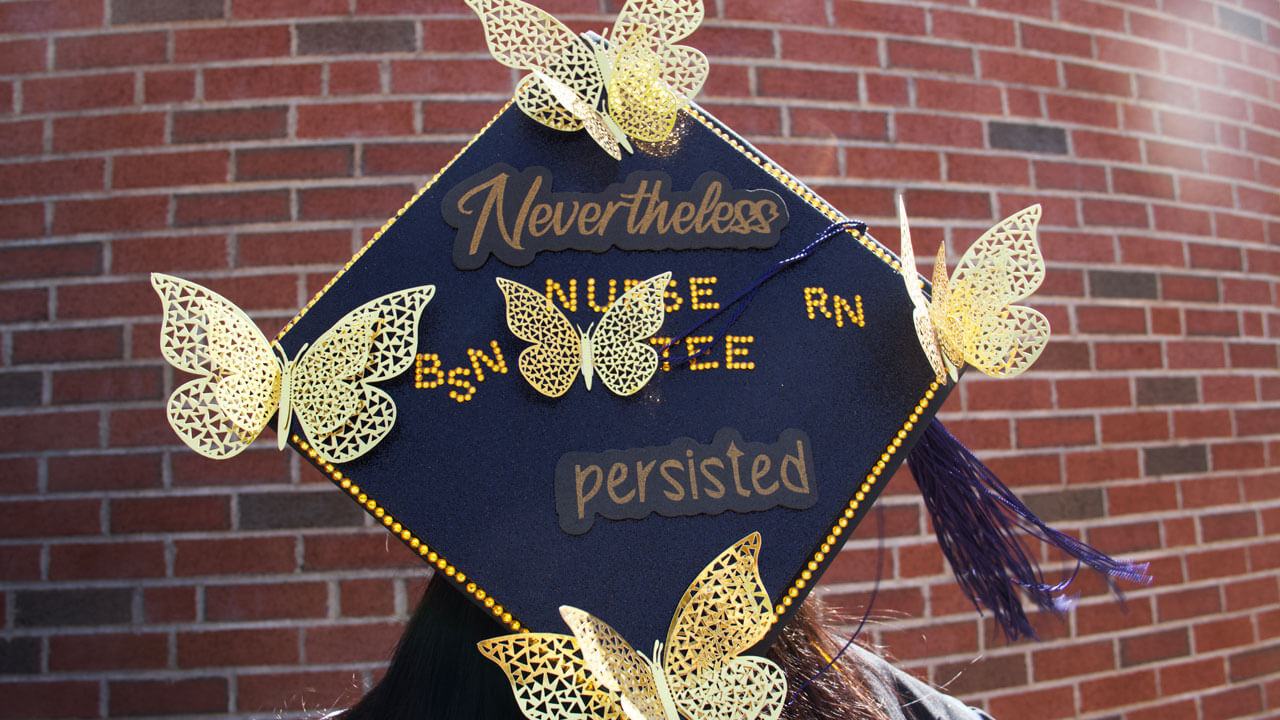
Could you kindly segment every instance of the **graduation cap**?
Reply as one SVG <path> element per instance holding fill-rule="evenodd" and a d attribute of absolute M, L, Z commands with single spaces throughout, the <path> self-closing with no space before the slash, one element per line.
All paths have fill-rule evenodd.
<path fill-rule="evenodd" d="M 517 0 L 467 0 L 484 24 L 496 59 L 532 71 L 509 103 L 377 233 L 271 342 L 230 301 L 192 283 L 159 274 L 152 279 L 166 307 L 161 346 L 171 363 L 198 376 L 173 393 L 169 420 L 185 442 L 209 457 L 233 456 L 275 418 L 286 441 L 455 586 L 513 632 L 538 638 L 483 648 L 509 671 L 577 656 L 560 679 L 521 702 L 546 702 L 590 666 L 597 695 L 569 692 L 575 702 L 609 709 L 614 687 L 639 670 L 599 649 L 664 643 L 646 667 L 681 666 L 689 674 L 772 641 L 908 456 L 956 575 L 980 609 L 991 610 L 1011 637 L 1031 633 L 1020 599 L 1057 610 L 1059 589 L 1046 584 L 1016 536 L 1019 530 L 1048 541 L 1112 577 L 1142 578 L 1144 573 L 1046 527 L 933 418 L 967 365 L 996 375 L 1022 372 L 1048 340 L 1045 318 L 1019 305 L 1045 274 L 1035 241 L 1038 205 L 1005 219 L 981 238 L 950 277 L 940 256 L 931 286 L 916 275 L 904 212 L 900 258 L 690 99 L 707 72 L 702 54 L 676 44 L 701 21 L 701 3 L 631 0 L 607 38 L 581 39 L 545 13 Z M 776 677 L 743 657 L 734 671 L 762 673 L 741 707 L 767 717 L 777 699 Z"/>

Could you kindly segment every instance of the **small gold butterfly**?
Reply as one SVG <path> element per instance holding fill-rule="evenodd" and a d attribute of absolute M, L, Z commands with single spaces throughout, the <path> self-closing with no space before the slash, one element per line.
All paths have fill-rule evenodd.
<path fill-rule="evenodd" d="M 901 229 L 901 255 L 904 281 L 914 307 L 913 316 L 919 340 L 939 381 L 945 383 L 948 376 L 954 381 L 965 362 L 988 375 L 1006 377 L 1021 374 L 1038 358 L 1051 335 L 1047 319 L 1036 310 L 1012 303 L 1029 297 L 1043 282 L 1046 268 L 1035 237 L 1042 208 L 1037 204 L 1019 211 L 986 231 L 963 256 L 949 280 L 947 275 L 945 245 L 941 246 L 934 266 L 932 304 L 925 300 L 916 268 L 904 203 L 899 195 L 898 207 Z"/>
<path fill-rule="evenodd" d="M 580 370 L 588 391 L 597 372 L 608 389 L 621 396 L 632 395 L 645 385 L 655 372 L 658 364 L 658 353 L 646 340 L 660 329 L 665 319 L 664 296 L 671 274 L 667 272 L 639 283 L 610 304 L 593 332 L 590 325 L 585 332 L 573 326 L 565 316 L 547 297 L 520 283 L 503 278 L 496 279 L 504 295 L 508 327 L 516 337 L 534 344 L 524 350 L 519 357 L 519 366 L 524 377 L 539 392 L 549 397 L 559 397 L 569 390 Z"/>
<path fill-rule="evenodd" d="M 521 710 L 531 720 L 589 719 L 668 720 L 775 720 L 782 711 L 787 682 L 781 668 L 765 658 L 740 655 L 767 635 L 771 625 L 770 601 L 759 575 L 757 561 L 761 538 L 755 532 L 723 552 L 698 574 L 679 602 L 664 642 L 655 642 L 652 658 L 637 652 L 608 625 L 585 611 L 563 605 L 559 611 L 574 635 L 531 633 L 503 636 L 478 643 L 479 651 L 504 669 Z"/>
<path fill-rule="evenodd" d="M 409 288 L 374 299 L 354 309 L 291 360 L 277 342 L 268 342 L 255 323 L 239 308 L 220 295 L 197 284 L 154 272 L 150 278 L 163 303 L 161 354 L 173 367 L 199 376 L 174 390 L 167 407 L 170 425 L 189 447 L 214 460 L 232 457 L 247 448 L 276 413 L 279 450 L 284 447 L 291 416 L 295 414 L 311 446 L 326 462 L 341 463 L 358 458 L 381 441 L 395 423 L 396 407 L 389 394 L 369 384 L 402 374 L 414 362 L 420 316 L 434 293 L 434 285 Z"/>
<path fill-rule="evenodd" d="M 505 66 L 532 71 L 517 85 L 516 103 L 532 120 L 561 131 L 585 130 L 613 158 L 621 159 L 621 149 L 633 152 L 627 136 L 644 141 L 661 141 L 672 132 L 678 111 L 699 91 L 707 76 L 709 64 L 706 57 L 694 48 L 673 44 L 695 31 L 705 15 L 701 0 L 628 0 L 605 43 L 596 43 L 577 36 L 552 15 L 521 0 L 465 0 L 483 22 L 491 55 Z M 607 110 L 601 97 L 607 89 Z"/>

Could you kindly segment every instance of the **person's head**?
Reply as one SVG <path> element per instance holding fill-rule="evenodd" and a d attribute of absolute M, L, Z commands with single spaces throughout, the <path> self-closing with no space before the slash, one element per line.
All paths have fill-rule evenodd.
<path fill-rule="evenodd" d="M 355 706 L 335 717 L 341 720 L 523 720 L 503 671 L 479 653 L 476 642 L 510 632 L 440 577 L 433 576 L 408 623 L 385 675 Z M 850 655 L 818 675 L 844 644 L 832 634 L 833 614 L 812 594 L 765 654 L 785 671 L 790 693 L 818 674 L 785 709 L 780 717 L 795 720 L 816 720 L 820 718 L 867 720 L 879 717 L 863 682 L 861 670 Z"/>

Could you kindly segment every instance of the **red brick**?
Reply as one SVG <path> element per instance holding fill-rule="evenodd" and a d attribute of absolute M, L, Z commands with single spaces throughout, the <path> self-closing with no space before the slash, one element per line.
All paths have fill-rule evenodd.
<path fill-rule="evenodd" d="M 155 292 L 148 281 L 139 281 L 65 285 L 59 287 L 58 304 L 58 318 L 63 319 L 74 319 L 153 315 L 159 310 L 160 306 Z"/>
<path fill-rule="evenodd" d="M 1275 368 L 1277 364 L 1277 347 L 1271 343 L 1231 343 L 1229 347 L 1230 363 L 1232 368 Z"/>
<path fill-rule="evenodd" d="M 290 199 L 288 190 L 265 190 L 258 191 L 180 195 L 176 199 L 175 224 L 182 226 L 197 226 L 280 221 L 290 220 Z"/>
<path fill-rule="evenodd" d="M 102 670 L 115 671 L 130 670 L 163 669 L 168 665 L 168 636 L 164 633 L 99 633 L 93 634 L 52 636 L 49 640 L 49 667 L 51 671 Z"/>
<path fill-rule="evenodd" d="M 228 529 L 230 512 L 228 496 L 203 495 L 183 497 L 123 498 L 113 499 L 110 504 L 111 530 L 113 534 L 142 533 L 176 533 Z"/>
<path fill-rule="evenodd" d="M 205 96 L 210 100 L 231 100 L 253 98 L 295 96 L 315 96 L 320 94 L 322 79 L 322 66 L 317 64 L 272 64 L 261 66 L 240 66 L 225 68 L 212 68 L 204 70 Z"/>
<path fill-rule="evenodd" d="M 148 195 L 144 196 L 121 196 L 98 199 L 56 201 L 52 227 L 54 233 L 65 234 L 119 231 L 133 231 L 160 228 L 167 224 L 168 206 L 168 197 L 163 195 Z"/>
<path fill-rule="evenodd" d="M 894 117 L 895 134 L 898 142 L 919 144 L 942 145 L 953 147 L 982 148 L 985 142 L 983 125 L 979 121 L 932 114 L 897 113 Z"/>
<path fill-rule="evenodd" d="M 173 458 L 173 476 L 175 486 L 186 487 L 275 484 L 291 482 L 290 458 L 287 454 L 278 452 L 272 447 L 269 449 L 249 449 L 233 458 L 214 463 L 194 453 L 184 452 L 176 454 Z"/>
<path fill-rule="evenodd" d="M 995 697 L 987 701 L 986 708 L 994 717 L 1035 717 L 1047 720 L 1055 718 L 1073 718 L 1079 716 L 1073 686 L 1064 686 L 1046 689 L 1038 688 Z"/>
<path fill-rule="evenodd" d="M 832 42 L 833 36 L 827 33 L 813 33 L 793 31 L 783 31 L 779 33 L 781 42 L 781 56 L 795 61 L 820 63 L 831 69 L 842 67 L 879 67 L 878 43 L 874 37 L 842 37 L 836 42 Z M 699 48 L 702 33 L 699 32 Z M 856 89 L 851 91 L 856 96 Z"/>
<path fill-rule="evenodd" d="M 165 573 L 165 550 L 162 542 L 122 542 L 83 544 L 59 544 L 50 548 L 49 575 L 50 580 L 73 580 L 164 577 Z"/>
<path fill-rule="evenodd" d="M 56 404 L 160 399 L 163 385 L 163 377 L 159 368 L 106 368 L 91 370 L 56 371 L 52 378 L 52 402 Z"/>
<path fill-rule="evenodd" d="M 833 6 L 835 25 L 842 28 L 855 29 L 862 32 L 868 32 L 915 36 L 926 35 L 925 14 L 923 8 L 904 6 L 899 4 L 868 2 L 840 2 Z"/>
<path fill-rule="evenodd" d="M 1175 437 L 1179 439 L 1189 439 L 1211 437 L 1221 437 L 1230 435 L 1230 416 L 1228 410 L 1180 410 L 1174 412 L 1174 429 Z"/>
<path fill-rule="evenodd" d="M 347 707 L 354 705 L 360 698 L 362 687 L 358 672 L 335 670 L 331 671 L 280 673 L 255 673 L 237 672 L 236 703 L 238 710 L 264 712 L 275 714 L 291 711 L 304 713 L 313 712 L 316 708 Z"/>
<path fill-rule="evenodd" d="M 953 182 L 976 183 L 997 185 L 1002 183 L 1021 186 L 1030 184 L 1030 164 L 1026 159 L 1015 157 L 1000 157 L 951 153 L 947 157 L 947 179 Z"/>
<path fill-rule="evenodd" d="M 1067 647 L 1051 648 L 1033 651 L 1031 655 L 1034 681 L 1038 684 L 1048 681 L 1114 670 L 1117 666 L 1116 654 L 1111 641 L 1098 641 L 1096 642 L 1079 642 Z"/>
<path fill-rule="evenodd" d="M 23 85 L 23 108 L 28 113 L 67 111 L 124 106 L 134 102 L 134 82 L 132 74 L 102 74 L 85 76 L 65 76 L 27 79 Z"/>
<path fill-rule="evenodd" d="M 395 614 L 395 590 L 394 583 L 386 579 L 355 579 L 338 581 L 341 616 L 346 617 L 391 616 Z"/>
<path fill-rule="evenodd" d="M 279 18 L 310 17 L 334 15 L 346 15 L 349 11 L 349 0 L 232 0 L 232 16 L 236 18 Z M 402 3 L 400 12 L 409 12 L 409 6 Z"/>
<path fill-rule="evenodd" d="M 1121 306 L 1089 306 L 1077 308 L 1077 329 L 1083 333 L 1099 333 L 1146 334 L 1147 328 L 1146 309 Z"/>
<path fill-rule="evenodd" d="M 1009 83 L 1049 87 L 1058 87 L 1058 63 L 1052 59 L 1029 56 L 1020 53 L 986 50 L 981 50 L 979 56 L 980 76 L 985 79 Z"/>
<path fill-rule="evenodd" d="M 1170 369 L 1222 368 L 1226 363 L 1221 343 L 1209 342 L 1169 342 L 1166 347 L 1167 362 Z"/>
<path fill-rule="evenodd" d="M 1014 378 L 998 382 L 979 377 L 965 382 L 962 387 L 965 394 L 965 408 L 972 411 L 995 410 L 1023 410 L 1038 409 L 1052 406 L 1052 387 L 1048 381 L 1043 379 Z"/>
<path fill-rule="evenodd" d="M 165 113 L 150 112 L 91 116 L 58 118 L 53 121 L 53 149 L 58 152 L 68 152 L 156 146 L 164 144 Z"/>
<path fill-rule="evenodd" d="M 383 175 L 430 174 L 447 162 L 456 154 L 457 148 L 455 143 L 425 143 L 416 141 L 412 143 L 378 144 L 366 144 L 361 155 L 363 160 L 362 174 L 369 176 Z"/>
<path fill-rule="evenodd" d="M 1277 586 L 1277 578 L 1273 576 L 1263 577 L 1227 584 L 1224 588 L 1226 599 L 1226 610 L 1231 611 L 1259 608 L 1272 607 L 1280 602 L 1280 590 Z"/>
<path fill-rule="evenodd" d="M 291 618 L 322 618 L 326 616 L 328 605 L 328 590 L 326 584 L 319 582 L 289 582 L 246 585 L 209 585 L 205 591 L 205 618 L 211 621 L 249 621 Z M 312 663 L 316 658 L 309 658 Z"/>
<path fill-rule="evenodd" d="M 821 5 L 802 3 L 777 3 L 766 0 L 740 0 L 725 7 L 725 17 L 761 22 L 773 22 L 791 25 L 810 25 L 825 26 L 827 22 L 825 10 Z"/>
<path fill-rule="evenodd" d="M 0 452 L 14 452 L 97 447 L 99 443 L 99 413 L 94 411 L 68 412 L 29 414 L 21 416 L 0 416 Z"/>
<path fill-rule="evenodd" d="M 1207 693 L 1202 696 L 1200 701 L 1205 717 L 1226 718 L 1243 717 L 1256 714 L 1264 710 L 1261 687 L 1255 686 L 1237 687 L 1221 692 L 1211 694 Z"/>
<path fill-rule="evenodd" d="M 99 716 L 99 681 L 77 681 L 55 680 L 38 682 L 25 681 L 0 683 L 0 717 L 8 720 L 80 717 L 85 718 Z M 7 5 L 0 5 L 0 26 L 6 25 L 4 10 L 15 5 L 36 5 L 53 4 L 46 0 L 37 0 L 32 2 Z"/>
<path fill-rule="evenodd" d="M 28 38 L 0 43 L 0 68 L 4 68 L 4 75 L 11 75 L 38 73 L 47 70 L 47 39 L 42 38 Z"/>
<path fill-rule="evenodd" d="M 48 459 L 47 479 L 49 491 L 57 492 L 77 492 L 93 490 L 117 490 L 155 488 L 162 485 L 161 458 L 155 454 L 131 453 L 127 454 L 54 456 Z"/>
<path fill-rule="evenodd" d="M 1161 278 L 1161 296 L 1167 300 L 1173 300 L 1215 302 L 1219 300 L 1218 281 L 1216 277 L 1164 274 Z"/>
<path fill-rule="evenodd" d="M 49 291 L 45 289 L 18 289 L 0 291 L 0 322 L 15 322 L 48 320 L 49 315 Z"/>
<path fill-rule="evenodd" d="M 1111 598 L 1107 598 L 1095 604 L 1080 604 L 1075 611 L 1078 635 L 1088 635 L 1105 633 L 1110 634 L 1124 630 L 1151 625 L 1153 621 L 1152 600 L 1148 597 L 1129 597 L 1124 605 L 1117 603 Z"/>
<path fill-rule="evenodd" d="M 253 26 L 238 24 L 227 27 L 178 30 L 174 32 L 175 62 L 203 62 L 221 60 L 245 60 L 255 58 L 288 56 L 291 52 L 291 39 L 289 25 L 276 25 Z"/>
<path fill-rule="evenodd" d="M 164 236 L 117 240 L 112 243 L 112 270 L 118 273 L 133 273 L 146 272 L 161 266 L 168 271 L 220 269 L 228 266 L 228 242 L 225 234 L 202 234 L 198 235 Z M 116 159 L 118 169 L 120 159 Z"/>
<path fill-rule="evenodd" d="M 711 73 L 701 91 L 701 98 L 737 98 L 748 97 L 753 94 L 751 89 L 752 85 L 749 69 L 745 66 L 721 65 L 715 73 Z"/>
<path fill-rule="evenodd" d="M 1096 435 L 1093 418 L 1088 417 L 1060 417 L 1037 419 L 1022 419 L 1017 421 L 1018 444 L 1019 448 L 1069 446 L 1074 445 L 1087 445 L 1096 442 Z"/>
<path fill-rule="evenodd" d="M 6 33 L 15 32 L 38 34 L 46 31 L 90 27 L 101 27 L 103 23 L 103 4 L 97 0 L 28 0 L 0 5 L 0 28 L 4 28 Z"/>
<path fill-rule="evenodd" d="M 978 626 L 972 621 L 951 623 L 936 623 L 924 629 L 906 630 L 888 630 L 883 633 L 883 641 L 893 655 L 900 660 L 907 660 L 934 657 L 956 653 L 974 654 L 978 647 Z"/>
<path fill-rule="evenodd" d="M 512 89 L 509 71 L 487 58 L 472 60 L 399 60 L 391 62 L 391 92 L 399 94 L 454 93 L 508 93 Z"/>
<path fill-rule="evenodd" d="M 115 448 L 126 448 L 150 446 L 178 445 L 179 439 L 166 421 L 165 411 L 158 407 L 115 409 L 110 412 L 108 446 Z"/>
<path fill-rule="evenodd" d="M 223 110 L 204 110 L 175 112 L 173 116 L 172 138 L 174 143 L 209 142 L 220 142 L 232 140 L 265 139 L 284 138 L 287 133 L 287 107 L 271 107 L 239 108 Z"/>
<path fill-rule="evenodd" d="M 983 15 L 934 9 L 931 13 L 932 22 L 930 36 L 964 41 L 976 44 L 1013 46 L 1017 39 L 1014 22 L 1006 19 Z M 926 34 L 921 32 L 913 34 L 922 35 Z"/>
<path fill-rule="evenodd" d="M 181 576 L 240 574 L 287 573 L 293 572 L 297 565 L 294 557 L 295 541 L 293 537 L 237 537 L 223 539 L 201 540 L 179 540 L 175 542 L 174 575 Z"/>
<path fill-rule="evenodd" d="M 376 137 L 392 135 L 409 135 L 413 133 L 413 104 L 408 102 L 378 102 L 316 105 L 303 105 L 298 107 L 297 134 L 298 138 L 329 137 Z"/>
<path fill-rule="evenodd" d="M 352 243 L 350 230 L 316 230 L 310 231 L 242 234 L 238 236 L 237 246 L 238 254 L 237 265 L 259 266 L 264 265 L 291 265 L 305 257 L 308 262 L 340 264 L 352 255 Z"/>
<path fill-rule="evenodd" d="M 179 632 L 177 636 L 177 650 L 178 666 L 182 668 L 229 667 L 292 664 L 298 662 L 298 630 L 289 628 L 257 628 L 195 632 Z M 314 663 L 317 658 L 308 658 Z"/>
<path fill-rule="evenodd" d="M 333 534 L 321 536 L 307 536 L 305 540 L 303 568 L 310 571 L 326 571 L 346 568 L 421 567 L 423 561 L 407 548 L 402 548 L 398 543 L 390 544 L 386 542 L 385 532 L 379 531 L 375 534 Z"/>
<path fill-rule="evenodd" d="M 11 157 L 30 155 L 39 155 L 43 152 L 44 122 L 37 120 L 28 121 L 12 122 L 0 124 L 0 156 Z"/>
<path fill-rule="evenodd" d="M 174 103 L 192 100 L 195 96 L 195 73 L 190 70 L 158 70 L 144 73 L 144 101 L 150 104 L 159 103 Z"/>
<path fill-rule="evenodd" d="M 51 160 L 5 164 L 5 174 L 0 175 L 0 198 L 71 194 L 99 190 L 104 187 L 104 160 L 92 159 Z"/>
<path fill-rule="evenodd" d="M 1216 269 L 1221 270 L 1242 270 L 1242 261 L 1240 248 L 1196 243 L 1189 243 L 1188 248 L 1191 267 Z"/>
<path fill-rule="evenodd" d="M 326 178 L 350 176 L 353 171 L 353 147 L 344 145 L 249 149 L 236 151 L 236 172 L 238 181 L 296 178 Z"/>
<path fill-rule="evenodd" d="M 1102 678 L 1087 681 L 1080 683 L 1082 709 L 1087 712 L 1153 700 L 1157 695 L 1154 671 L 1149 670 L 1122 674 L 1114 673 Z"/>
<path fill-rule="evenodd" d="M 10 582 L 41 580 L 41 545 L 7 545 L 0 547 L 0 573 Z"/>
<path fill-rule="evenodd" d="M 859 99 L 858 78 L 857 73 L 793 68 L 780 68 L 764 67 L 757 70 L 759 94 L 766 97 L 796 98 L 855 102 Z"/>
<path fill-rule="evenodd" d="M 1127 407 L 1133 402 L 1128 379 L 1121 378 L 1098 378 L 1085 379 L 1059 379 L 1054 382 L 1057 392 L 1057 405 L 1061 408 L 1088 408 Z"/>
<path fill-rule="evenodd" d="M 1071 132 L 1072 143 L 1078 157 L 1105 160 L 1109 162 L 1124 162 L 1141 163 L 1140 143 L 1134 138 L 1108 133 L 1080 130 Z"/>
<path fill-rule="evenodd" d="M 1238 336 L 1240 333 L 1239 314 L 1233 311 L 1207 310 L 1198 310 L 1188 309 L 1185 313 L 1186 330 L 1189 335 L 1201 335 Z"/>
<path fill-rule="evenodd" d="M 141 32 L 78 36 L 58 38 L 55 47 L 54 65 L 58 70 L 101 67 L 118 67 L 162 63 L 167 59 L 167 35 L 161 32 Z"/>
<path fill-rule="evenodd" d="M 887 117 L 884 113 L 862 112 L 850 112 L 846 110 L 831 110 L 819 108 L 798 108 L 790 108 L 791 134 L 797 137 L 888 139 Z M 736 129 L 738 124 L 726 119 Z"/>
<path fill-rule="evenodd" d="M 1159 343 L 1131 342 L 1118 342 L 1116 343 L 1098 343 L 1095 348 L 1097 368 L 1104 370 L 1161 368 L 1163 364 L 1161 349 Z"/>
<path fill-rule="evenodd" d="M 928 43 L 896 40 L 888 40 L 888 55 L 889 67 L 946 72 L 968 75 L 973 75 L 975 71 L 973 51 L 967 48 Z"/>
<path fill-rule="evenodd" d="M 383 218 L 393 216 L 412 196 L 416 188 L 408 185 L 386 185 L 321 188 L 301 190 L 298 201 L 300 218 L 306 220 L 323 220 L 343 218 Z"/>
<path fill-rule="evenodd" d="M 343 625 L 309 628 L 306 637 L 306 653 L 309 662 L 322 663 L 383 662 L 391 654 L 403 629 L 398 623 L 378 623 L 376 624 Z"/>
<path fill-rule="evenodd" d="M 143 617 L 146 622 L 160 624 L 179 622 L 190 622 L 196 619 L 196 589 L 188 586 L 162 586 L 160 587 L 146 587 L 143 591 Z"/>
<path fill-rule="evenodd" d="M 174 680 L 112 680 L 109 685 L 110 695 L 109 711 L 113 717 L 140 715 L 171 716 L 182 714 L 204 714 L 225 712 L 228 706 L 227 679 L 218 677 Z"/>
<path fill-rule="evenodd" d="M 941 166 L 939 154 L 931 151 L 866 148 L 850 158 L 848 173 L 857 176 L 880 178 L 884 180 L 892 179 L 913 180 L 941 180 Z"/>
<path fill-rule="evenodd" d="M 871 105 L 888 105 L 901 106 L 910 103 L 910 93 L 907 79 L 901 76 L 870 73 L 866 73 L 863 78 L 867 93 L 866 102 Z"/>
<path fill-rule="evenodd" d="M 121 188 L 154 187 L 170 187 L 187 185 L 224 183 L 228 178 L 229 153 L 225 151 L 209 151 L 120 156 L 115 159 L 113 169 L 113 186 Z"/>
<path fill-rule="evenodd" d="M 103 271 L 102 246 L 95 242 L 48 244 L 0 249 L 0 278 L 7 280 L 30 278 L 45 278 L 65 276 L 96 275 Z"/>

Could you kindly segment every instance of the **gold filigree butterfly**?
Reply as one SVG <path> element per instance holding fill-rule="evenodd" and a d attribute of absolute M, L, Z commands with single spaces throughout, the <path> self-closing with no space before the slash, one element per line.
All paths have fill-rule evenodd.
<path fill-rule="evenodd" d="M 639 283 L 610 304 L 593 332 L 591 325 L 584 331 L 575 328 L 549 298 L 520 283 L 503 278 L 496 278 L 505 298 L 507 325 L 516 337 L 534 344 L 524 350 L 519 357 L 519 366 L 524 377 L 539 393 L 557 398 L 567 392 L 580 371 L 589 392 L 596 372 L 612 393 L 624 396 L 632 395 L 645 385 L 655 372 L 658 364 L 657 352 L 646 340 L 660 329 L 665 319 L 664 295 L 672 273 L 667 272 Z"/>
<path fill-rule="evenodd" d="M 199 376 L 174 390 L 167 407 L 169 422 L 180 438 L 197 453 L 220 460 L 242 452 L 277 414 L 278 448 L 283 449 L 292 415 L 296 415 L 308 442 L 323 460 L 334 463 L 350 462 L 378 444 L 394 425 L 397 410 L 391 396 L 369 384 L 402 374 L 415 360 L 419 318 L 434 293 L 434 285 L 409 288 L 374 299 L 354 309 L 291 360 L 277 342 L 268 342 L 255 323 L 239 308 L 220 295 L 197 284 L 154 272 L 150 278 L 163 303 L 161 354 L 175 368 Z"/>
<path fill-rule="evenodd" d="M 1042 208 L 1037 204 L 1019 211 L 986 231 L 963 256 L 949 279 L 946 268 L 945 244 L 941 246 L 934 266 L 932 302 L 927 302 L 921 289 L 913 253 L 904 202 L 897 197 L 901 231 L 903 276 L 914 307 L 913 318 L 921 344 L 939 381 L 956 380 L 959 370 L 966 362 L 988 375 L 1004 377 L 1021 374 L 1037 359 L 1047 343 L 1050 333 L 1048 320 L 1036 310 L 1012 303 L 1029 297 L 1043 282 L 1046 268 L 1035 237 Z"/>
<path fill-rule="evenodd" d="M 564 132 L 584 129 L 613 158 L 621 159 L 621 149 L 633 152 L 627 136 L 644 141 L 662 141 L 672 132 L 678 112 L 700 89 L 708 75 L 708 59 L 698 50 L 673 43 L 690 35 L 700 24 L 705 14 L 701 0 L 628 0 L 603 44 L 578 37 L 551 14 L 520 0 L 465 0 L 483 22 L 491 55 L 505 66 L 532 71 L 517 85 L 516 102 L 523 112 L 541 124 Z M 601 97 L 607 90 L 607 103 Z"/>
<path fill-rule="evenodd" d="M 764 638 L 771 625 L 770 601 L 759 575 L 757 561 L 761 538 L 755 532 L 724 551 L 699 573 L 678 604 L 664 643 L 657 640 L 651 658 L 635 650 L 608 625 L 585 611 L 562 605 L 560 614 L 574 635 L 531 633 L 503 636 L 478 643 L 479 651 L 504 669 L 521 710 L 529 720 L 595 719 L 662 720 L 774 720 L 782 711 L 787 682 L 781 668 L 764 658 L 740 654 Z"/>

